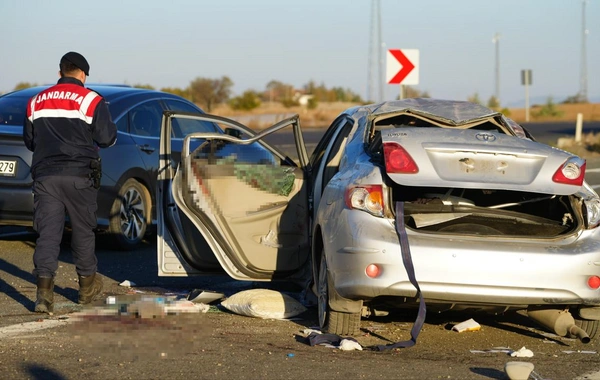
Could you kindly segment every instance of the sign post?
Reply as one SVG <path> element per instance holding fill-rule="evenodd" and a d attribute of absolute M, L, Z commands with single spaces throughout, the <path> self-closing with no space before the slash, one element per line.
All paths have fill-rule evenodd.
<path fill-rule="evenodd" d="M 525 87 L 525 121 L 529 123 L 529 87 L 532 83 L 532 70 L 521 70 L 521 79 L 522 83 Z"/>
<path fill-rule="evenodd" d="M 386 68 L 386 76 L 388 84 L 396 84 L 400 85 L 400 99 L 404 99 L 404 90 L 403 85 L 418 85 L 419 81 L 419 49 L 390 49 L 387 51 Z"/>

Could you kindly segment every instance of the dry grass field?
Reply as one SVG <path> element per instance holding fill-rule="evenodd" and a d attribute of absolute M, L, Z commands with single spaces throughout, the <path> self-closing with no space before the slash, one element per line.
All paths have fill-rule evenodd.
<path fill-rule="evenodd" d="M 270 126 L 271 122 L 267 122 L 261 115 L 271 115 L 270 120 L 274 120 L 279 121 L 293 114 L 299 114 L 302 127 L 307 128 L 315 128 L 326 127 L 345 109 L 358 104 L 337 102 L 335 103 L 319 103 L 316 109 L 310 110 L 302 106 L 288 108 L 284 107 L 279 103 L 265 103 L 255 110 L 249 111 L 235 111 L 226 105 L 221 105 L 214 109 L 211 113 L 232 118 L 243 118 L 243 123 L 253 129 L 261 129 Z M 556 104 L 554 109 L 558 110 L 559 115 L 555 116 L 536 116 L 544 105 L 532 106 L 530 109 L 530 122 L 567 121 L 575 122 L 578 113 L 583 113 L 583 121 L 596 121 L 600 120 L 600 103 L 591 103 L 589 104 Z M 508 110 L 508 116 L 518 122 L 525 122 L 525 108 L 513 108 Z"/>
<path fill-rule="evenodd" d="M 530 122 L 567 121 L 575 121 L 578 113 L 582 113 L 584 121 L 600 121 L 600 103 L 589 103 L 587 104 L 557 104 L 556 108 L 562 115 L 551 117 L 548 116 L 544 117 L 534 115 L 544 106 L 540 105 L 534 106 L 530 108 Z M 519 108 L 517 109 L 510 109 L 510 117 L 517 122 L 525 122 L 525 108 Z"/>

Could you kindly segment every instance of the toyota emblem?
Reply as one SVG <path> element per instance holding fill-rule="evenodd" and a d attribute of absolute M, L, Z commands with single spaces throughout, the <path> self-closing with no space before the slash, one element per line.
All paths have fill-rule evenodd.
<path fill-rule="evenodd" d="M 487 142 L 491 142 L 495 141 L 497 137 L 494 135 L 490 133 L 477 133 L 475 136 L 477 140 Z"/>

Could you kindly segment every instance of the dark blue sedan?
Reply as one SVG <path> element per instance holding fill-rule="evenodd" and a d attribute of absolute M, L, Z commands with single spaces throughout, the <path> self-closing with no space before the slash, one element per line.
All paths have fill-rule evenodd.
<path fill-rule="evenodd" d="M 123 86 L 89 85 L 88 87 L 104 97 L 118 129 L 117 142 L 112 148 L 100 150 L 103 174 L 98 199 L 98 229 L 109 233 L 117 248 L 127 250 L 135 248 L 145 235 L 153 230 L 156 220 L 154 207 L 159 158 L 159 138 L 162 115 L 164 111 L 203 113 L 195 104 L 179 96 L 158 91 Z M 32 226 L 33 208 L 32 180 L 30 172 L 32 153 L 26 149 L 22 137 L 27 100 L 48 86 L 40 86 L 13 92 L 0 96 L 0 225 Z M 193 120 L 183 120 L 173 126 L 172 141 L 173 150 L 179 152 L 185 135 L 194 132 L 223 132 L 218 125 L 208 122 Z"/>

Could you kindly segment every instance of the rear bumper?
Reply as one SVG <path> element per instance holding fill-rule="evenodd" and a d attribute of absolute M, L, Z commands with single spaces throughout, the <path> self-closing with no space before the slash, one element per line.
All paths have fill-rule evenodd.
<path fill-rule="evenodd" d="M 31 226 L 33 223 L 33 193 L 31 187 L 0 187 L 0 225 L 14 225 Z"/>
<path fill-rule="evenodd" d="M 408 231 L 411 254 L 417 280 L 425 298 L 428 302 L 458 305 L 524 307 L 531 305 L 600 305 L 600 290 L 591 289 L 586 285 L 589 276 L 600 275 L 600 231 L 586 231 L 579 236 L 558 240 L 525 240 L 481 238 L 426 234 Z M 341 296 L 349 299 L 368 301 L 380 296 L 417 297 L 416 289 L 410 282 L 403 262 L 400 246 L 392 221 L 373 217 L 364 212 L 344 210 L 337 220 L 335 234 L 323 235 L 337 237 L 324 242 L 330 274 L 333 278 L 334 287 Z M 366 267 L 370 264 L 377 264 L 381 270 L 379 277 L 371 278 L 366 275 Z"/>

